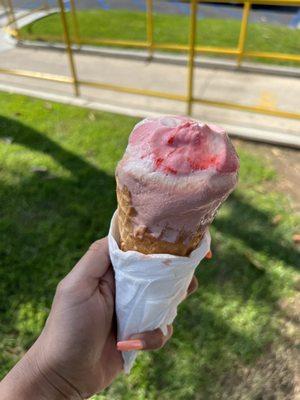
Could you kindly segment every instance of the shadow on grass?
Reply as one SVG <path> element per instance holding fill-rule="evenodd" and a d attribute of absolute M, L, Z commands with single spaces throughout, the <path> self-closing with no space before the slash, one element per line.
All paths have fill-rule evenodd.
<path fill-rule="evenodd" d="M 8 335 L 19 334 L 15 315 L 24 303 L 30 303 L 34 309 L 45 308 L 46 314 L 50 307 L 56 285 L 83 253 L 91 241 L 106 234 L 111 216 L 116 207 L 114 178 L 100 170 L 79 156 L 67 150 L 39 132 L 16 121 L 0 117 L 0 137 L 5 137 L 8 130 L 14 138 L 14 142 L 34 151 L 45 153 L 70 172 L 70 177 L 64 178 L 33 172 L 29 178 L 23 178 L 16 184 L 2 183 L 0 188 L 2 215 L 1 229 L 4 234 L 0 247 L 2 263 L 0 269 L 0 311 L 3 316 L 0 330 Z M 221 271 L 217 256 L 208 266 L 204 264 L 199 273 L 203 290 L 182 306 L 176 325 L 175 343 L 163 352 L 151 354 L 153 368 L 149 374 L 149 385 L 160 390 L 166 385 L 171 389 L 185 384 L 185 374 L 176 382 L 164 372 L 176 368 L 176 363 L 181 362 L 175 353 L 180 349 L 180 342 L 186 343 L 185 351 L 193 354 L 199 349 L 207 347 L 204 358 L 205 364 L 191 365 L 189 384 L 193 393 L 197 390 L 206 394 L 206 385 L 211 385 L 221 369 L 220 364 L 226 365 L 230 362 L 232 353 L 243 361 L 248 361 L 259 354 L 267 340 L 261 341 L 251 335 L 243 334 L 231 326 L 225 315 L 218 315 L 211 309 L 206 308 L 203 293 L 217 294 L 222 292 L 223 284 L 227 283 L 246 300 L 251 300 L 271 310 L 276 306 L 277 294 L 273 291 L 271 278 L 264 269 L 258 269 L 241 250 L 233 254 L 229 249 L 219 255 L 224 267 Z M 216 218 L 214 226 L 226 238 L 236 237 L 244 242 L 249 249 L 264 252 L 293 266 L 297 256 L 294 249 L 285 245 L 282 237 L 273 231 L 271 216 L 247 203 L 240 195 L 234 194 L 229 200 L 230 216 Z M 26 347 L 31 344 L 38 332 L 29 330 L 21 345 Z M 176 398 L 196 398 L 185 393 Z M 166 357 L 165 351 L 170 352 L 170 357 Z"/>
<path fill-rule="evenodd" d="M 31 150 L 44 153 L 54 159 L 70 173 L 70 178 L 63 178 L 47 173 L 32 171 L 30 177 L 21 178 L 17 184 L 2 183 L 0 188 L 2 241 L 0 248 L 2 262 L 0 269 L 0 312 L 3 317 L 2 322 L 4 327 L 6 321 L 8 325 L 7 329 L 14 331 L 13 322 L 15 315 L 13 311 L 17 311 L 19 306 L 27 302 L 38 305 L 42 304 L 49 309 L 55 289 L 58 282 L 82 255 L 90 243 L 107 233 L 110 219 L 116 206 L 115 195 L 115 182 L 113 177 L 98 169 L 79 156 L 67 150 L 35 130 L 16 121 L 0 117 L 0 137 L 6 137 L 8 132 L 14 139 L 14 144 L 20 144 Z M 35 338 L 31 337 L 27 346 Z"/>
<path fill-rule="evenodd" d="M 229 203 L 231 211 L 230 218 L 234 223 L 230 223 L 229 219 L 220 217 L 215 221 L 214 226 L 224 234 L 231 237 L 236 237 L 243 241 L 248 247 L 256 251 L 264 252 L 267 255 L 275 259 L 283 261 L 292 267 L 297 269 L 297 261 L 298 255 L 291 243 L 287 243 L 276 230 L 272 221 L 273 216 L 254 207 L 239 194 L 233 193 L 229 199 Z"/>

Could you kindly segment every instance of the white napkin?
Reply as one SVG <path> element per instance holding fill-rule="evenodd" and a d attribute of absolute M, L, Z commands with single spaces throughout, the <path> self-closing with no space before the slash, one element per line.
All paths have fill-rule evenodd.
<path fill-rule="evenodd" d="M 117 210 L 112 217 L 108 238 L 110 258 L 115 272 L 116 290 L 116 310 L 118 326 L 118 341 L 126 340 L 133 334 L 160 328 L 163 334 L 167 334 L 167 325 L 171 324 L 177 315 L 177 307 L 184 299 L 195 269 L 210 249 L 211 236 L 207 230 L 198 248 L 193 251 L 189 257 L 176 256 L 167 254 L 155 254 L 147 255 L 134 251 L 123 252 L 118 245 L 120 239 L 117 221 Z M 137 355 L 137 351 L 122 352 L 124 363 L 124 371 L 129 374 Z"/>

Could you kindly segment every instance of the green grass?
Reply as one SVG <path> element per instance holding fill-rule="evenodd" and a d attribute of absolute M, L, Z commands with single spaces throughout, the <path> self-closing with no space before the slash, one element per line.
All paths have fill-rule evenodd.
<path fill-rule="evenodd" d="M 86 44 L 90 43 L 90 39 L 99 39 L 146 40 L 146 23 L 145 14 L 141 12 L 136 12 L 116 10 L 105 11 L 99 10 L 77 11 L 82 42 Z M 247 50 L 278 52 L 296 54 L 300 55 L 300 31 L 281 26 L 262 23 L 249 23 L 246 46 Z M 240 28 L 240 22 L 232 19 L 203 19 L 198 21 L 197 44 L 209 46 L 230 47 L 237 47 Z M 181 16 L 161 14 L 154 14 L 154 42 L 159 43 L 167 43 L 188 44 L 189 20 L 188 16 Z M 29 39 L 33 34 L 38 38 L 47 35 L 62 36 L 62 25 L 58 14 L 57 13 L 36 21 L 22 28 L 21 33 L 22 37 Z M 285 61 L 264 60 L 260 59 L 261 61 L 284 64 L 293 64 Z M 73 34 L 71 19 L 67 14 L 69 25 Z M 298 62 L 294 64 L 300 66 Z"/>
<path fill-rule="evenodd" d="M 270 191 L 270 185 L 277 185 L 274 170 L 241 147 L 239 151 L 241 160 L 240 186 L 222 208 L 211 229 L 213 240 L 213 259 L 202 263 L 197 271 L 201 289 L 180 307 L 173 339 L 162 351 L 142 354 L 130 377 L 121 377 L 105 392 L 94 399 L 137 400 L 266 399 L 268 385 L 280 395 L 275 399 L 287 399 L 290 392 L 288 367 L 281 358 L 279 349 L 283 346 L 292 346 L 284 337 L 281 327 L 282 313 L 277 307 L 278 301 L 294 294 L 295 269 L 297 254 L 291 240 L 296 223 L 286 199 L 279 193 Z M 112 214 L 116 206 L 114 169 L 126 146 L 128 135 L 137 119 L 47 102 L 26 97 L 0 93 L 0 216 L 0 252 L 2 261 L 0 267 L 0 376 L 4 375 L 33 342 L 39 333 L 48 314 L 57 283 L 67 273 L 93 240 L 106 234 Z M 275 370 L 272 379 L 264 376 L 264 370 L 255 363 L 262 359 Z M 242 372 L 254 368 L 260 375 L 243 384 Z M 279 223 L 273 223 L 273 217 L 279 214 L 283 217 Z M 268 361 L 271 354 L 275 354 L 273 361 Z"/>

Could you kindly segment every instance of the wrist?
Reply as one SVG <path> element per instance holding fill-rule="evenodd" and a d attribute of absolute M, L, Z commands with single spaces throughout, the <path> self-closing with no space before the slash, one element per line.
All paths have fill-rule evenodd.
<path fill-rule="evenodd" d="M 7 375 L 0 384 L 0 396 L 1 400 L 63 400 L 69 399 L 70 400 L 81 400 L 82 398 L 76 390 L 65 380 L 56 374 L 54 370 L 39 358 L 38 353 L 34 347 L 34 345 Z"/>
<path fill-rule="evenodd" d="M 2 381 L 0 385 L 0 389 L 1 399 L 6 400 L 11 400 L 15 399 L 24 400 L 34 400 L 41 399 L 46 400 L 51 399 L 56 400 L 67 399 L 56 388 L 51 385 L 43 374 L 39 369 L 34 360 L 26 354 L 15 366 Z"/>

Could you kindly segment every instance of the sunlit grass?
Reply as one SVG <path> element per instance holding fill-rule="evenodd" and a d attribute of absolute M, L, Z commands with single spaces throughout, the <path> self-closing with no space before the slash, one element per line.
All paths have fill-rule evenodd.
<path fill-rule="evenodd" d="M 0 272 L 0 375 L 4 375 L 36 338 L 49 311 L 57 282 L 67 273 L 93 240 L 106 235 L 112 213 L 116 207 L 114 169 L 126 146 L 128 135 L 137 120 L 133 118 L 0 93 L 0 195 L 1 199 L 0 246 L 1 259 Z M 133 400 L 149 400 L 223 399 L 222 393 L 228 389 L 227 375 L 234 376 L 241 369 L 251 366 L 261 357 L 268 357 L 270 349 L 285 341 L 279 330 L 280 315 L 277 306 L 279 300 L 293 295 L 297 254 L 291 239 L 296 223 L 285 196 L 269 189 L 271 181 L 276 186 L 276 174 L 264 161 L 245 151 L 240 145 L 241 170 L 239 187 L 222 208 L 211 229 L 213 240 L 213 259 L 202 263 L 196 272 L 201 286 L 197 293 L 180 306 L 173 339 L 162 351 L 142 354 L 129 378 L 122 376 L 103 394 L 94 399 Z M 250 383 L 249 389 L 262 393 L 264 381 Z M 281 214 L 280 223 L 274 223 L 274 217 Z M 281 388 L 279 379 L 277 385 L 285 396 L 287 389 Z M 246 398 L 237 393 L 234 399 Z"/>

